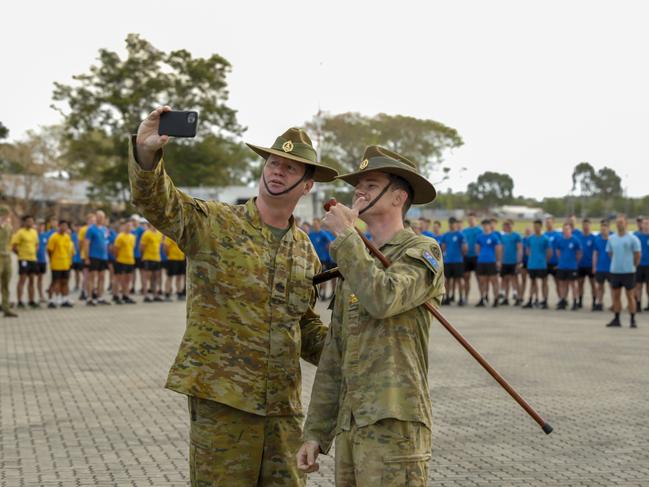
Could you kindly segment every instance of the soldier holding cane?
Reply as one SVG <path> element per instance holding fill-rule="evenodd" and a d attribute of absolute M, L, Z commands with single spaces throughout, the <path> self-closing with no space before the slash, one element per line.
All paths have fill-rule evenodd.
<path fill-rule="evenodd" d="M 323 225 L 338 235 L 330 250 L 344 278 L 337 286 L 331 324 L 315 380 L 304 433 L 305 441 L 297 456 L 298 467 L 307 472 L 318 470 L 317 457 L 320 452 L 327 453 L 335 439 L 336 486 L 375 485 L 392 486 L 425 485 L 431 449 L 431 407 L 428 382 L 428 336 L 433 316 L 419 305 L 431 301 L 438 305 L 444 292 L 444 280 L 440 247 L 436 241 L 404 228 L 403 218 L 411 203 L 420 204 L 432 201 L 436 194 L 434 187 L 418 171 L 416 164 L 399 154 L 377 146 L 369 146 L 357 171 L 339 177 L 355 187 L 353 208 L 336 205 L 324 216 Z M 367 252 L 363 241 L 354 228 L 359 214 L 366 223 L 373 242 L 393 263 L 387 270 Z"/>
<path fill-rule="evenodd" d="M 243 486 L 302 486 L 306 481 L 294 462 L 301 438 L 300 370 L 299 357 L 317 365 L 327 330 L 314 311 L 315 293 L 311 279 L 320 269 L 320 264 L 307 235 L 296 227 L 292 213 L 299 199 L 310 191 L 314 181 L 331 181 L 336 175 L 335 170 L 319 164 L 310 139 L 303 130 L 292 128 L 279 137 L 271 147 L 248 146 L 265 159 L 257 196 L 241 206 L 192 198 L 177 189 L 165 171 L 162 150 L 169 138 L 158 134 L 160 116 L 169 107 L 160 107 L 140 124 L 129 163 L 129 174 L 134 202 L 150 222 L 175 241 L 188 258 L 187 327 L 178 354 L 169 374 L 166 386 L 189 397 L 190 423 L 190 472 L 193 486 L 230 485 Z"/>

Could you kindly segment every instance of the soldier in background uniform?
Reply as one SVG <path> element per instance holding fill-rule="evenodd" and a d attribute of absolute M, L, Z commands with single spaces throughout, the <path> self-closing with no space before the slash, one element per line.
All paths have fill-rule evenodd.
<path fill-rule="evenodd" d="M 10 308 L 10 299 L 9 286 L 11 278 L 12 267 L 11 263 L 10 246 L 12 235 L 12 226 L 9 217 L 9 208 L 4 205 L 0 205 L 0 281 L 2 304 L 2 309 L 4 317 L 17 317 L 17 314 L 13 313 Z"/>
<path fill-rule="evenodd" d="M 355 186 L 353 209 L 337 204 L 323 218 L 323 225 L 338 236 L 329 248 L 344 278 L 337 285 L 330 329 L 315 378 L 304 434 L 305 442 L 298 453 L 297 462 L 300 469 L 309 472 L 317 470 L 316 455 L 328 452 L 335 437 L 335 477 L 337 486 L 375 485 L 400 487 L 426 484 L 428 464 L 431 454 L 431 408 L 428 379 L 428 341 L 432 315 L 420 306 L 430 301 L 439 306 L 444 290 L 444 278 L 441 251 L 437 241 L 404 228 L 403 218 L 411 203 L 422 204 L 432 201 L 436 194 L 434 187 L 418 171 L 415 163 L 396 153 L 377 146 L 369 146 L 358 171 L 338 177 Z M 393 263 L 387 270 L 368 252 L 354 227 L 360 213 L 373 241 Z"/>
<path fill-rule="evenodd" d="M 320 263 L 307 235 L 296 227 L 292 213 L 299 199 L 310 192 L 314 181 L 331 181 L 336 175 L 335 170 L 316 163 L 316 153 L 307 134 L 298 128 L 288 129 L 270 148 L 248 145 L 265 160 L 257 196 L 241 206 L 192 198 L 177 189 L 165 171 L 161 150 L 169 138 L 158 134 L 160 115 L 169 107 L 154 110 L 141 124 L 135 139 L 136 153 L 130 150 L 129 172 L 133 201 L 151 223 L 175 241 L 188 258 L 187 309 L 187 326 L 178 354 L 169 374 L 166 387 L 189 397 L 190 423 L 190 473 L 193 486 L 231 485 L 236 486 L 303 486 L 306 478 L 297 468 L 294 457 L 301 443 L 302 423 L 300 357 L 317 365 L 327 330 L 313 310 L 316 297 L 311 278 L 320 271 Z"/>

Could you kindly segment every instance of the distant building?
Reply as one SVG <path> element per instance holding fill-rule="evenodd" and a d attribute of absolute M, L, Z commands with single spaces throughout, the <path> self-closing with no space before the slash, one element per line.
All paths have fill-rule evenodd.
<path fill-rule="evenodd" d="M 500 218 L 508 218 L 516 220 L 525 220 L 542 219 L 546 215 L 542 208 L 512 205 L 507 205 L 492 209 L 494 214 L 494 215 Z"/>

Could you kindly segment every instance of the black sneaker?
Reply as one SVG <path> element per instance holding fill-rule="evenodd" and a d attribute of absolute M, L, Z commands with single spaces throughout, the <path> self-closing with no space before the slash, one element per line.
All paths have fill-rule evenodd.
<path fill-rule="evenodd" d="M 614 318 L 613 320 L 606 325 L 606 327 L 621 327 L 621 322 L 620 324 L 619 318 Z"/>
<path fill-rule="evenodd" d="M 532 301 L 528 301 L 528 303 L 521 307 L 524 309 L 531 309 L 533 308 L 533 304 Z"/>
<path fill-rule="evenodd" d="M 560 300 L 558 304 L 557 305 L 556 309 L 559 310 L 564 310 L 567 308 L 567 304 L 564 300 Z"/>
<path fill-rule="evenodd" d="M 145 296 L 144 300 L 143 298 L 143 302 L 148 303 L 150 303 L 154 301 L 153 299 L 148 296 Z"/>
<path fill-rule="evenodd" d="M 17 308 L 21 309 L 25 309 L 26 307 L 24 303 L 20 302 L 17 303 Z"/>
<path fill-rule="evenodd" d="M 97 304 L 104 305 L 110 305 L 111 303 L 102 298 L 101 298 L 97 300 Z"/>
<path fill-rule="evenodd" d="M 115 296 L 113 298 L 113 302 L 118 305 L 121 305 L 125 303 L 119 298 L 120 297 Z"/>
<path fill-rule="evenodd" d="M 128 296 L 123 296 L 122 298 L 122 302 L 126 304 L 135 304 L 136 302 Z"/>
<path fill-rule="evenodd" d="M 82 291 L 79 297 L 79 300 L 84 301 L 86 301 L 87 297 L 85 291 Z"/>
<path fill-rule="evenodd" d="M 493 305 L 492 303 L 492 308 L 496 308 L 500 306 L 499 305 L 498 299 L 495 299 Z"/>
<path fill-rule="evenodd" d="M 51 302 L 49 303 L 48 303 L 47 307 L 50 309 L 56 309 L 57 307 L 55 303 Z"/>
<path fill-rule="evenodd" d="M 28 305 L 29 307 L 34 309 L 38 309 L 40 308 L 40 304 L 32 301 L 33 302 L 29 302 Z"/>
<path fill-rule="evenodd" d="M 631 328 L 637 328 L 637 325 L 634 319 L 632 322 L 631 320 L 630 327 Z"/>
<path fill-rule="evenodd" d="M 523 303 L 523 299 L 517 298 L 515 301 L 514 306 L 519 306 Z"/>
<path fill-rule="evenodd" d="M 549 309 L 549 307 L 547 303 L 547 301 L 544 301 L 540 303 L 540 307 L 541 309 L 545 309 L 545 310 Z"/>
<path fill-rule="evenodd" d="M 458 302 L 458 306 L 461 307 L 463 307 L 465 304 L 465 302 L 461 297 Z"/>
<path fill-rule="evenodd" d="M 63 308 L 73 308 L 74 305 L 72 303 L 68 302 L 63 302 L 60 306 Z"/>
<path fill-rule="evenodd" d="M 485 301 L 484 299 L 480 299 L 480 301 L 474 306 L 479 307 L 485 307 Z"/>
<path fill-rule="evenodd" d="M 579 310 L 580 306 L 578 303 L 579 302 L 573 302 L 573 304 L 571 308 L 572 311 L 575 311 Z"/>
<path fill-rule="evenodd" d="M 500 302 L 499 304 L 508 306 L 509 304 L 509 300 L 507 298 L 503 298 Z M 494 305 L 498 303 L 497 299 L 494 303 Z M 494 307 L 496 307 L 495 305 Z"/>

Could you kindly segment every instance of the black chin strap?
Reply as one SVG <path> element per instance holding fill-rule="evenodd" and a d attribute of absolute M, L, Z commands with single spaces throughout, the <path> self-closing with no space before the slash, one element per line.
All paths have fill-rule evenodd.
<path fill-rule="evenodd" d="M 273 196 L 280 196 L 288 193 L 294 189 L 299 185 L 306 180 L 308 171 L 305 171 L 304 175 L 293 185 L 288 188 L 284 190 L 279 192 L 275 192 L 271 191 L 269 187 L 266 179 L 264 174 L 262 172 L 262 179 L 267 192 Z"/>
<path fill-rule="evenodd" d="M 359 216 L 361 215 L 374 206 L 380 199 L 388 190 L 391 186 L 393 182 L 389 182 L 384 189 L 380 192 L 378 196 L 371 201 L 365 208 L 360 211 L 359 212 Z"/>

